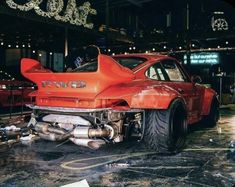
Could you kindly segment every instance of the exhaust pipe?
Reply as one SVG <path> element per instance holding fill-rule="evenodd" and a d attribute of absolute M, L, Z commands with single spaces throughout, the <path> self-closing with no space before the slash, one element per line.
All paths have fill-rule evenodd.
<path fill-rule="evenodd" d="M 49 124 L 47 123 L 42 122 L 38 122 L 35 124 L 35 128 L 36 132 L 47 134 L 49 134 L 48 130 Z"/>
<path fill-rule="evenodd" d="M 76 138 L 92 138 L 109 137 L 111 133 L 111 131 L 110 130 L 105 128 L 103 129 L 94 129 L 87 127 L 81 126 L 76 127 L 71 133 L 71 135 L 72 135 Z"/>
<path fill-rule="evenodd" d="M 62 141 L 69 138 L 71 135 L 68 133 L 63 129 L 56 128 L 54 127 L 50 127 L 48 123 L 39 122 L 35 125 L 35 129 L 38 133 L 39 137 L 46 140 L 55 141 Z"/>
<path fill-rule="evenodd" d="M 46 134 L 53 133 L 63 135 L 67 133 L 66 130 L 60 128 L 52 127 L 51 128 L 50 124 L 42 122 L 38 122 L 37 124 L 36 122 L 35 129 L 37 132 Z"/>
<path fill-rule="evenodd" d="M 96 139 L 98 140 L 89 139 L 85 139 L 73 138 L 69 138 L 71 141 L 77 145 L 82 146 L 88 147 L 94 150 L 99 149 L 102 145 L 106 144 L 104 140 Z"/>
<path fill-rule="evenodd" d="M 39 137 L 45 140 L 56 141 L 63 141 L 69 138 L 70 134 L 61 135 L 53 133 L 46 134 L 42 133 L 38 133 Z"/>

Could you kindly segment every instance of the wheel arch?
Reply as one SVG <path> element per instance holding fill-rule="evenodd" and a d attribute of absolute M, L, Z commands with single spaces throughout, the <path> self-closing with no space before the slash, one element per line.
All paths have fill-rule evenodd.
<path fill-rule="evenodd" d="M 208 89 L 207 91 L 206 89 L 203 100 L 202 104 L 203 102 L 202 111 L 202 116 L 205 116 L 209 114 L 211 107 L 213 102 L 217 102 L 216 103 L 219 107 L 220 103 L 217 96 L 216 92 L 210 89 L 210 90 Z"/>
<path fill-rule="evenodd" d="M 177 101 L 181 103 L 182 110 L 184 110 L 186 117 L 187 115 L 187 105 L 185 100 L 181 97 L 177 97 L 175 98 L 169 103 L 168 108 L 169 109 L 173 103 L 177 102 Z"/>
<path fill-rule="evenodd" d="M 179 95 L 180 94 L 173 89 L 165 86 L 157 86 L 155 87 L 150 88 L 143 90 L 142 90 L 136 94 L 133 95 L 130 100 L 129 104 L 131 108 L 153 109 L 168 109 L 173 101 L 177 99 L 181 100 L 182 104 L 183 102 L 185 106 L 185 102 L 184 99 Z"/>

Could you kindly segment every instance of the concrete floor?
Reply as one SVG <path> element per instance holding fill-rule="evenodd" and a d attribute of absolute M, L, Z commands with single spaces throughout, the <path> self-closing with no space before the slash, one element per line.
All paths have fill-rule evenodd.
<path fill-rule="evenodd" d="M 68 142 L 62 145 L 57 143 L 38 140 L 29 145 L 15 144 L 10 149 L 6 149 L 1 148 L 0 169 L 0 186 L 9 187 L 19 187 L 36 186 L 51 187 L 64 185 L 86 179 L 88 183 L 91 187 L 96 186 L 132 186 L 130 187 L 157 186 L 201 186 L 205 187 L 214 186 L 235 186 L 235 111 L 224 109 L 223 108 L 220 121 L 217 127 L 209 129 L 203 128 L 200 124 L 191 126 L 186 149 L 182 152 L 176 155 L 159 155 L 151 151 L 146 149 L 143 143 L 132 142 L 106 146 L 99 150 L 95 151 L 85 148 L 80 147 Z"/>

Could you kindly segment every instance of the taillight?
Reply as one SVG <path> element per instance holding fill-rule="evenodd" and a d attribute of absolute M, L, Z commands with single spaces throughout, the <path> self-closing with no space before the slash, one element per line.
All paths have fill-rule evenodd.
<path fill-rule="evenodd" d="M 0 83 L 0 89 L 7 89 L 6 85 L 1 85 Z"/>

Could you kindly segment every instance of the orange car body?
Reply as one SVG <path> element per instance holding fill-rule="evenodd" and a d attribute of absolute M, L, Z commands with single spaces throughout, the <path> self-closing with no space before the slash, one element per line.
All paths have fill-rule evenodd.
<path fill-rule="evenodd" d="M 212 100 L 216 97 L 216 93 L 211 89 L 195 83 L 191 79 L 180 64 L 174 59 L 167 56 L 152 54 L 131 54 L 127 55 L 119 55 L 112 57 L 104 55 L 98 55 L 98 61 L 97 70 L 93 72 L 70 72 L 56 73 L 42 67 L 38 61 L 31 59 L 22 58 L 21 69 L 22 74 L 27 78 L 37 84 L 38 90 L 30 94 L 36 97 L 36 101 L 35 106 L 42 107 L 81 109 L 95 109 L 99 110 L 108 109 L 123 111 L 138 109 L 167 109 L 176 98 L 180 98 L 185 104 L 187 112 L 187 122 L 190 124 L 197 122 L 209 113 Z M 179 68 L 185 79 L 182 81 L 158 80 L 149 78 L 146 73 L 151 66 L 165 60 L 173 60 Z M 115 59 L 121 58 L 137 58 L 146 59 L 140 64 L 131 70 L 121 65 Z"/>

